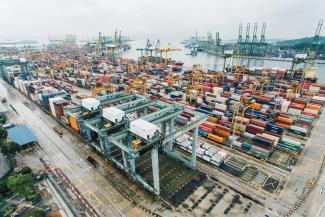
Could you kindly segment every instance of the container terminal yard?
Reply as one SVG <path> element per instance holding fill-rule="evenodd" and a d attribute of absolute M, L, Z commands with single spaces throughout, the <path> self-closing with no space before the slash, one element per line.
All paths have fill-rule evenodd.
<path fill-rule="evenodd" d="M 17 166 L 11 173 L 26 165 L 46 177 L 42 186 L 51 192 L 60 214 L 47 216 L 208 216 L 252 217 L 305 216 L 318 217 L 325 216 L 325 176 L 323 172 L 325 161 L 325 136 L 323 132 L 325 125 L 325 85 L 320 81 L 316 55 L 323 20 L 319 20 L 311 46 L 291 59 L 272 59 L 291 63 L 285 68 L 276 64 L 271 67 L 257 65 L 256 61 L 267 60 L 268 43 L 265 38 L 266 24 L 262 25 L 261 40 L 257 40 L 257 23 L 253 28 L 253 36 L 250 40 L 250 23 L 246 28 L 246 40 L 242 35 L 242 24 L 240 24 L 237 43 L 230 47 L 221 43 L 219 32 L 213 37 L 209 32 L 207 38 L 193 37 L 184 43 L 189 55 L 195 57 L 199 51 L 223 58 L 222 69 L 207 69 L 199 62 L 190 66 L 172 58 L 173 54 L 183 50 L 169 43 L 165 47 L 160 45 L 161 41 L 146 40 L 142 47 L 133 47 L 130 38 L 118 29 L 110 36 L 100 32 L 95 40 L 80 43 L 75 34 L 49 36 L 47 45 L 42 46 L 0 47 L 0 121 L 1 136 L 7 132 L 6 139 L 16 141 L 12 131 L 21 125 L 29 129 L 37 141 L 29 142 L 20 152 L 10 156 L 12 164 Z M 4 216 L 26 216 L 16 210 L 14 214 L 4 214 L 2 206 L 4 196 L 0 195 L 0 213 Z M 130 58 L 126 55 L 131 49 L 137 52 L 137 58 Z M 26 134 L 21 132 L 17 139 L 26 139 Z M 5 201 L 15 204 L 14 195 Z M 33 208 L 38 207 L 33 203 L 25 207 Z M 255 61 L 248 64 L 247 59 Z M 1 153 L 3 148 L 1 137 Z"/>

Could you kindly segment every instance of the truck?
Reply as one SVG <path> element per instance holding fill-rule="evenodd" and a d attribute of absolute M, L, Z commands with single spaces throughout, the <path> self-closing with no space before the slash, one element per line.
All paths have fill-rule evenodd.
<path fill-rule="evenodd" d="M 62 128 L 57 127 L 53 127 L 53 130 L 58 134 L 60 134 L 58 135 L 62 137 L 63 133 L 63 132 Z"/>

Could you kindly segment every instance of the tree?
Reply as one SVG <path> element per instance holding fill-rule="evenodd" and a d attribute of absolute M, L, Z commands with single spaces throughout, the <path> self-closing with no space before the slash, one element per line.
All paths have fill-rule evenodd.
<path fill-rule="evenodd" d="M 28 166 L 26 166 L 21 169 L 21 174 L 31 174 L 32 173 L 32 169 Z"/>
<path fill-rule="evenodd" d="M 2 125 L 6 123 L 6 116 L 2 114 L 0 114 L 0 124 L 2 124 Z"/>
<path fill-rule="evenodd" d="M 15 154 L 21 150 L 21 149 L 20 145 L 15 142 L 11 141 L 7 143 L 6 143 L 1 146 L 1 152 L 8 157 L 12 158 Z"/>
<path fill-rule="evenodd" d="M 33 191 L 33 187 L 32 176 L 31 174 L 15 174 L 17 175 L 9 176 L 7 180 L 7 185 L 9 189 L 13 192 L 24 195 L 26 199 L 28 195 L 28 194 Z"/>
<path fill-rule="evenodd" d="M 30 217 L 42 217 L 46 216 L 46 212 L 43 210 L 39 209 L 35 209 L 27 216 Z"/>
<path fill-rule="evenodd" d="M 0 180 L 0 194 L 3 194 L 7 192 L 8 190 L 7 184 L 6 181 L 2 180 Z"/>
<path fill-rule="evenodd" d="M 6 139 L 8 134 L 6 129 L 1 126 L 0 129 L 0 140 L 5 140 Z"/>

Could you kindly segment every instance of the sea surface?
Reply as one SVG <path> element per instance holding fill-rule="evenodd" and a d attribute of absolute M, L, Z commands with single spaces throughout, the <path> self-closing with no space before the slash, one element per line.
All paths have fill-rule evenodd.
<path fill-rule="evenodd" d="M 170 57 L 174 60 L 184 62 L 184 68 L 192 68 L 193 64 L 200 64 L 204 69 L 219 70 L 223 69 L 224 62 L 224 58 L 201 52 L 199 52 L 197 56 L 193 56 L 189 55 L 190 50 L 185 48 L 183 43 L 182 45 L 180 41 L 172 41 L 170 42 L 161 42 L 161 48 L 166 47 L 168 43 L 170 43 L 170 47 L 175 48 L 181 49 L 181 51 L 176 51 L 172 52 L 171 56 L 167 56 Z M 229 61 L 225 64 L 239 64 L 253 66 L 257 66 L 276 67 L 290 69 L 292 64 L 289 59 L 283 59 L 288 61 L 286 62 L 275 61 L 267 60 L 260 61 L 240 62 L 236 61 L 231 63 Z M 123 52 L 122 57 L 127 58 L 137 59 L 140 55 L 140 51 L 135 50 L 138 48 L 144 48 L 146 42 L 137 40 L 138 41 L 131 41 L 130 43 L 132 47 L 129 51 Z M 317 62 L 321 62 L 321 64 L 316 64 L 318 78 L 318 82 L 325 84 L 325 61 L 316 60 Z M 40 48 L 44 48 L 46 42 L 40 42 L 36 44 L 28 44 L 6 45 L 0 45 L 3 47 L 10 47 L 15 46 L 19 47 L 26 46 L 31 46 Z M 298 65 L 298 67 L 303 67 L 302 65 Z M 152 44 L 155 45 L 155 42 Z"/>
<path fill-rule="evenodd" d="M 171 58 L 174 60 L 184 62 L 184 66 L 190 68 L 195 64 L 201 64 L 204 69 L 218 70 L 222 70 L 224 63 L 224 58 L 201 52 L 199 52 L 197 56 L 193 56 L 189 55 L 189 50 L 183 47 L 185 46 L 178 41 L 174 41 L 170 43 L 172 48 L 180 48 L 182 51 L 176 51 L 172 52 Z M 276 61 L 272 60 L 254 61 L 250 61 L 249 66 L 257 66 L 276 67 L 290 69 L 292 64 L 289 59 L 283 59 L 288 61 L 286 62 Z M 123 57 L 128 58 L 137 59 L 140 55 L 140 51 L 135 50 L 138 48 L 145 48 L 145 41 L 132 41 L 131 44 L 132 48 L 129 50 L 123 53 Z M 325 61 L 321 61 L 317 60 L 317 62 L 321 62 L 323 64 L 316 64 L 318 78 L 318 82 L 325 84 Z M 161 43 L 161 48 L 165 47 L 168 43 Z M 302 65 L 297 66 L 302 68 Z"/>

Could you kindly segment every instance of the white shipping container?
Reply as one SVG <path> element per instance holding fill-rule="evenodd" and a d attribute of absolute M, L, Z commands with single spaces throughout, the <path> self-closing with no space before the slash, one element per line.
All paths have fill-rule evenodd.
<path fill-rule="evenodd" d="M 234 135 L 230 135 L 229 138 L 230 141 L 235 141 L 240 137 L 235 135 Z"/>
<path fill-rule="evenodd" d="M 187 144 L 185 143 L 180 143 L 180 146 L 187 148 Z"/>
<path fill-rule="evenodd" d="M 227 98 L 219 96 L 214 100 L 217 102 L 222 104 L 226 104 Z"/>
<path fill-rule="evenodd" d="M 305 112 L 311 113 L 317 115 L 318 115 L 319 111 L 311 109 L 305 108 L 304 111 Z"/>
<path fill-rule="evenodd" d="M 219 87 L 213 87 L 213 94 L 218 95 L 222 94 L 223 92 L 223 88 Z"/>
<path fill-rule="evenodd" d="M 269 140 L 274 140 L 274 142 L 275 140 L 274 145 L 278 145 L 277 144 L 279 141 L 279 137 L 274 136 L 266 133 L 262 133 L 261 135 L 266 136 L 264 137 L 271 139 Z"/>
<path fill-rule="evenodd" d="M 212 157 L 211 159 L 217 162 L 219 162 L 223 161 L 224 157 L 220 155 L 217 154 L 213 156 Z"/>
<path fill-rule="evenodd" d="M 301 114 L 301 110 L 296 109 L 292 108 L 289 108 L 287 113 L 291 115 L 300 115 Z"/>
<path fill-rule="evenodd" d="M 17 76 L 16 78 L 15 76 L 14 85 L 18 90 L 19 88 L 19 84 Z"/>
<path fill-rule="evenodd" d="M 261 153 L 261 154 L 265 153 L 269 155 L 270 154 L 270 150 L 264 149 L 257 146 L 252 145 L 250 150 L 254 152 Z"/>
<path fill-rule="evenodd" d="M 206 149 L 206 150 L 210 148 L 212 146 L 206 143 L 205 143 L 203 144 L 202 145 L 202 149 Z"/>
<path fill-rule="evenodd" d="M 211 160 L 211 157 L 204 155 L 203 157 L 203 161 L 204 160 L 208 162 L 212 161 Z"/>
<path fill-rule="evenodd" d="M 210 162 L 216 166 L 220 166 L 220 163 L 219 163 L 212 161 Z"/>
<path fill-rule="evenodd" d="M 217 153 L 218 151 L 219 150 L 213 147 L 210 147 L 209 150 L 213 155 Z"/>
<path fill-rule="evenodd" d="M 268 105 L 263 104 L 262 107 L 264 109 L 269 109 L 271 107 Z"/>
<path fill-rule="evenodd" d="M 312 98 L 313 100 L 317 100 L 320 101 L 325 102 L 325 97 L 317 96 L 313 96 Z"/>
<path fill-rule="evenodd" d="M 154 94 L 157 94 L 159 92 L 155 89 L 151 89 L 150 92 Z"/>
<path fill-rule="evenodd" d="M 214 103 L 214 105 L 215 109 L 219 109 L 225 111 L 227 110 L 227 105 L 219 103 Z"/>
<path fill-rule="evenodd" d="M 289 143 L 293 143 L 293 144 L 301 146 L 301 143 L 297 141 L 290 139 L 286 138 L 282 138 L 281 141 Z"/>
<path fill-rule="evenodd" d="M 225 116 L 223 116 L 222 115 L 221 120 L 225 121 L 228 121 L 229 118 Z"/>
<path fill-rule="evenodd" d="M 300 132 L 307 133 L 308 131 L 309 130 L 305 128 L 292 125 L 290 127 L 291 130 L 299 131 Z"/>
<path fill-rule="evenodd" d="M 49 104 L 52 115 L 56 117 L 55 107 L 54 106 L 54 102 L 61 100 L 63 100 L 63 98 L 59 96 L 55 97 L 49 99 Z"/>
<path fill-rule="evenodd" d="M 259 110 L 263 113 L 267 113 L 268 111 L 268 109 L 261 108 L 263 109 Z"/>
<path fill-rule="evenodd" d="M 200 148 L 198 148 L 196 152 L 198 153 L 196 154 L 200 154 L 203 155 L 205 152 L 205 150 Z"/>
<path fill-rule="evenodd" d="M 240 101 L 241 95 L 236 94 L 232 94 L 230 98 L 231 99 L 233 99 L 237 101 Z"/>
<path fill-rule="evenodd" d="M 223 116 L 225 113 L 219 111 L 213 110 L 212 112 L 213 114 Z"/>
<path fill-rule="evenodd" d="M 30 92 L 30 97 L 32 101 L 35 101 L 35 98 L 33 94 L 31 93 Z"/>
<path fill-rule="evenodd" d="M 217 162 L 215 163 L 219 163 L 223 162 L 223 159 L 219 158 L 212 157 L 211 160 L 212 161 Z"/>
<path fill-rule="evenodd" d="M 241 148 L 242 147 L 242 143 L 238 141 L 234 141 L 233 144 L 235 146 Z"/>
<path fill-rule="evenodd" d="M 210 151 L 206 151 L 205 154 L 206 155 L 210 157 L 212 157 L 214 153 L 213 153 Z"/>
<path fill-rule="evenodd" d="M 244 131 L 243 136 L 247 138 L 251 138 L 251 139 L 255 137 L 255 135 L 247 132 L 245 132 Z"/>
<path fill-rule="evenodd" d="M 236 116 L 235 118 L 236 122 L 241 122 L 243 119 L 243 122 L 248 124 L 250 121 L 251 120 L 247 118 L 243 118 L 239 116 Z"/>
<path fill-rule="evenodd" d="M 281 111 L 283 112 L 287 112 L 288 109 L 291 103 L 289 102 L 291 101 L 283 101 L 281 105 Z"/>
<path fill-rule="evenodd" d="M 320 87 L 310 85 L 312 86 L 309 87 L 309 91 L 312 92 L 318 92 L 320 89 Z"/>
<path fill-rule="evenodd" d="M 200 104 L 204 103 L 203 102 L 203 99 L 198 97 L 195 99 L 197 99 L 197 103 Z"/>
<path fill-rule="evenodd" d="M 224 158 L 226 158 L 228 155 L 228 153 L 223 151 L 219 151 L 218 154 L 219 155 L 223 157 Z"/>
<path fill-rule="evenodd" d="M 181 149 L 187 151 L 186 147 L 180 146 Z"/>

